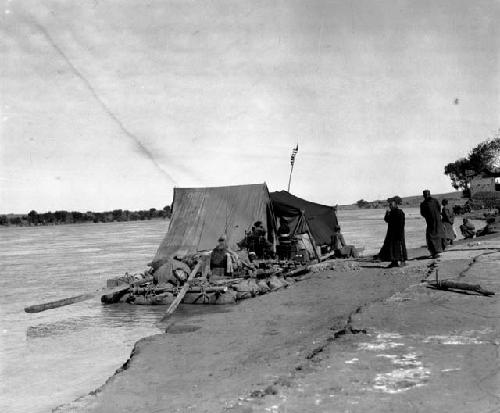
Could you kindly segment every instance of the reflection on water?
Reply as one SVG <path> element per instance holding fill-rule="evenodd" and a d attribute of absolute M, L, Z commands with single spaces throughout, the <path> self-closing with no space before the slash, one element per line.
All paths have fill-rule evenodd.
<path fill-rule="evenodd" d="M 87 329 L 93 325 L 92 318 L 87 316 L 81 316 L 55 322 L 43 323 L 33 326 L 28 327 L 26 335 L 28 339 L 33 339 L 47 337 L 55 335 L 67 334 Z"/>

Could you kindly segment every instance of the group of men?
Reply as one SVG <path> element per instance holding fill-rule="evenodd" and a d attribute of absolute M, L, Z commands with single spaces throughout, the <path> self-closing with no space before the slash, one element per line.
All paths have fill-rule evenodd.
<path fill-rule="evenodd" d="M 235 265 L 240 261 L 238 254 L 230 249 L 227 242 L 227 237 L 224 233 L 218 240 L 216 247 L 212 251 L 210 255 L 210 268 L 212 275 L 212 279 L 222 278 L 223 277 L 232 276 L 235 269 Z M 255 259 L 270 258 L 273 256 L 272 245 L 267 238 L 267 232 L 263 225 L 262 221 L 256 221 L 249 232 L 245 234 L 245 238 L 236 245 L 241 248 L 245 248 L 249 250 L 248 258 L 250 263 Z"/>
<path fill-rule="evenodd" d="M 423 190 L 423 196 L 424 200 L 420 205 L 420 213 L 426 222 L 426 240 L 427 246 L 432 258 L 437 258 L 441 252 L 445 250 L 448 245 L 452 245 L 456 235 L 453 227 L 454 221 L 454 214 L 448 205 L 448 201 L 444 198 L 440 204 L 438 200 L 432 197 L 429 190 Z M 386 212 L 384 219 L 388 225 L 387 234 L 385 238 L 383 246 L 378 256 L 381 261 L 391 261 L 390 267 L 395 267 L 404 266 L 407 259 L 407 252 L 405 242 L 405 214 L 399 207 L 402 203 L 402 199 L 397 196 L 388 199 L 389 208 Z M 459 227 L 464 238 L 472 238 L 476 232 L 473 224 L 468 219 L 464 218 L 463 224 Z"/>
<path fill-rule="evenodd" d="M 453 226 L 454 222 L 454 215 L 445 198 L 441 203 L 436 199 L 432 197 L 429 190 L 423 190 L 423 200 L 420 205 L 420 213 L 426 222 L 426 243 L 432 258 L 436 258 L 445 250 L 448 245 L 452 245 L 456 236 Z M 389 267 L 395 267 L 404 266 L 408 258 L 405 240 L 405 213 L 399 208 L 403 200 L 398 196 L 388 199 L 389 206 L 385 214 L 384 219 L 388 226 L 384 243 L 378 255 L 379 260 L 391 262 Z M 274 256 L 271 243 L 267 240 L 266 231 L 261 221 L 257 221 L 252 227 L 252 229 L 238 245 L 241 248 L 247 248 L 257 258 L 270 258 Z M 234 252 L 230 251 L 227 245 L 225 236 L 221 236 L 217 247 L 213 250 L 210 265 L 212 271 L 221 275 L 227 275 L 232 272 L 230 257 L 235 256 Z M 331 249 L 337 258 L 358 257 L 357 250 L 351 245 L 347 245 L 341 232 L 340 226 L 336 226 L 331 237 Z M 290 230 L 286 220 L 282 219 L 278 234 L 281 246 L 287 246 L 290 238 Z M 476 233 L 474 225 L 468 219 L 464 218 L 463 224 L 459 227 L 465 239 L 474 237 Z"/>

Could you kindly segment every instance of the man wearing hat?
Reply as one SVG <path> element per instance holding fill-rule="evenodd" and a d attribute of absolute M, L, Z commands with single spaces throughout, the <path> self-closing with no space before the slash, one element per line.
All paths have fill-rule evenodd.
<path fill-rule="evenodd" d="M 407 253 L 405 241 L 405 214 L 399 207 L 402 203 L 402 199 L 398 196 L 388 199 L 389 208 L 386 212 L 384 219 L 388 226 L 387 232 L 383 246 L 380 251 L 378 257 L 382 261 L 391 261 L 389 267 L 399 267 L 400 265 L 404 266 L 407 259 Z"/>
<path fill-rule="evenodd" d="M 423 193 L 424 200 L 420 205 L 420 213 L 425 218 L 427 226 L 426 235 L 427 246 L 432 257 L 435 258 L 439 257 L 439 253 L 444 251 L 446 242 L 444 229 L 441 218 L 441 207 L 438 201 L 432 197 L 429 190 L 424 190 Z"/>

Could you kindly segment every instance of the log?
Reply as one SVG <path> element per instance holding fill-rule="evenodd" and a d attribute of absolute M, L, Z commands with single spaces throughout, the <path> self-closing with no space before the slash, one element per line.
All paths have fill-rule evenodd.
<path fill-rule="evenodd" d="M 204 292 L 209 293 L 218 292 L 222 292 L 227 291 L 228 287 L 226 286 L 210 286 L 204 287 L 198 286 L 194 286 L 189 288 L 187 292 L 192 293 L 197 293 Z"/>
<path fill-rule="evenodd" d="M 222 286 L 230 284 L 238 283 L 244 279 L 245 278 L 232 278 L 230 279 L 224 280 L 222 279 L 210 281 L 210 283 L 216 286 Z"/>
<path fill-rule="evenodd" d="M 45 311 L 50 309 L 54 309 L 60 307 L 88 300 L 100 295 L 107 294 L 113 294 L 125 290 L 122 296 L 129 288 L 128 284 L 126 287 L 123 286 L 111 289 L 106 289 L 98 290 L 94 292 L 88 293 L 53 301 L 41 304 L 33 305 L 27 307 L 23 310 L 27 313 L 36 313 Z"/>
<path fill-rule="evenodd" d="M 96 294 L 88 293 L 62 299 L 46 303 L 28 306 L 23 310 L 27 313 L 37 313 L 56 308 L 63 306 L 70 305 L 75 303 L 84 301 L 92 298 L 96 296 Z"/>
<path fill-rule="evenodd" d="M 176 298 L 172 303 L 167 310 L 165 315 L 160 322 L 166 321 L 175 311 L 190 287 L 190 282 L 193 280 L 201 266 L 201 262 L 198 262 L 181 289 L 178 294 Z"/>
<path fill-rule="evenodd" d="M 491 291 L 485 290 L 478 284 L 470 284 L 462 282 L 458 282 L 447 280 L 438 281 L 433 281 L 429 282 L 429 285 L 437 289 L 446 290 L 450 289 L 454 289 L 466 291 L 472 291 L 487 296 L 495 295 L 495 292 Z"/>
<path fill-rule="evenodd" d="M 135 288 L 131 289 L 131 292 L 136 295 L 143 295 L 153 293 L 158 294 L 166 292 L 172 292 L 172 294 L 175 290 L 175 287 L 172 285 L 168 285 L 164 287 L 157 287 L 153 289 L 147 288 Z"/>
<path fill-rule="evenodd" d="M 105 304 L 111 304 L 119 302 L 120 299 L 130 290 L 130 286 L 128 285 L 126 286 L 119 287 L 114 291 L 110 292 L 101 296 L 101 302 Z"/>
<path fill-rule="evenodd" d="M 302 275 L 308 272 L 309 270 L 309 266 L 302 266 L 281 275 L 288 277 Z"/>

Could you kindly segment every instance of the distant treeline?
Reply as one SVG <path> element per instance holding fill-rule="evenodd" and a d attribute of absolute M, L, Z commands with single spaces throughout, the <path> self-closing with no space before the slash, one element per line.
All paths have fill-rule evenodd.
<path fill-rule="evenodd" d="M 58 225 L 62 224 L 85 223 L 99 223 L 148 220 L 162 218 L 170 218 L 171 214 L 171 210 L 170 206 L 166 206 L 162 209 L 154 209 L 133 211 L 118 209 L 105 212 L 95 212 L 89 211 L 85 212 L 58 210 L 60 211 L 40 213 L 34 210 L 25 215 L 10 214 L 6 215 L 0 215 L 0 225 L 7 226 L 11 225 L 16 226 Z"/>
<path fill-rule="evenodd" d="M 457 204 L 461 205 L 465 203 L 466 197 L 462 190 L 443 194 L 433 194 L 433 197 L 440 201 L 443 199 L 447 199 L 451 205 Z M 368 201 L 361 199 L 351 206 L 363 209 L 374 209 L 387 208 L 387 200 L 382 200 Z M 422 200 L 422 195 L 414 195 L 416 196 L 402 197 L 402 207 L 419 207 Z"/>

